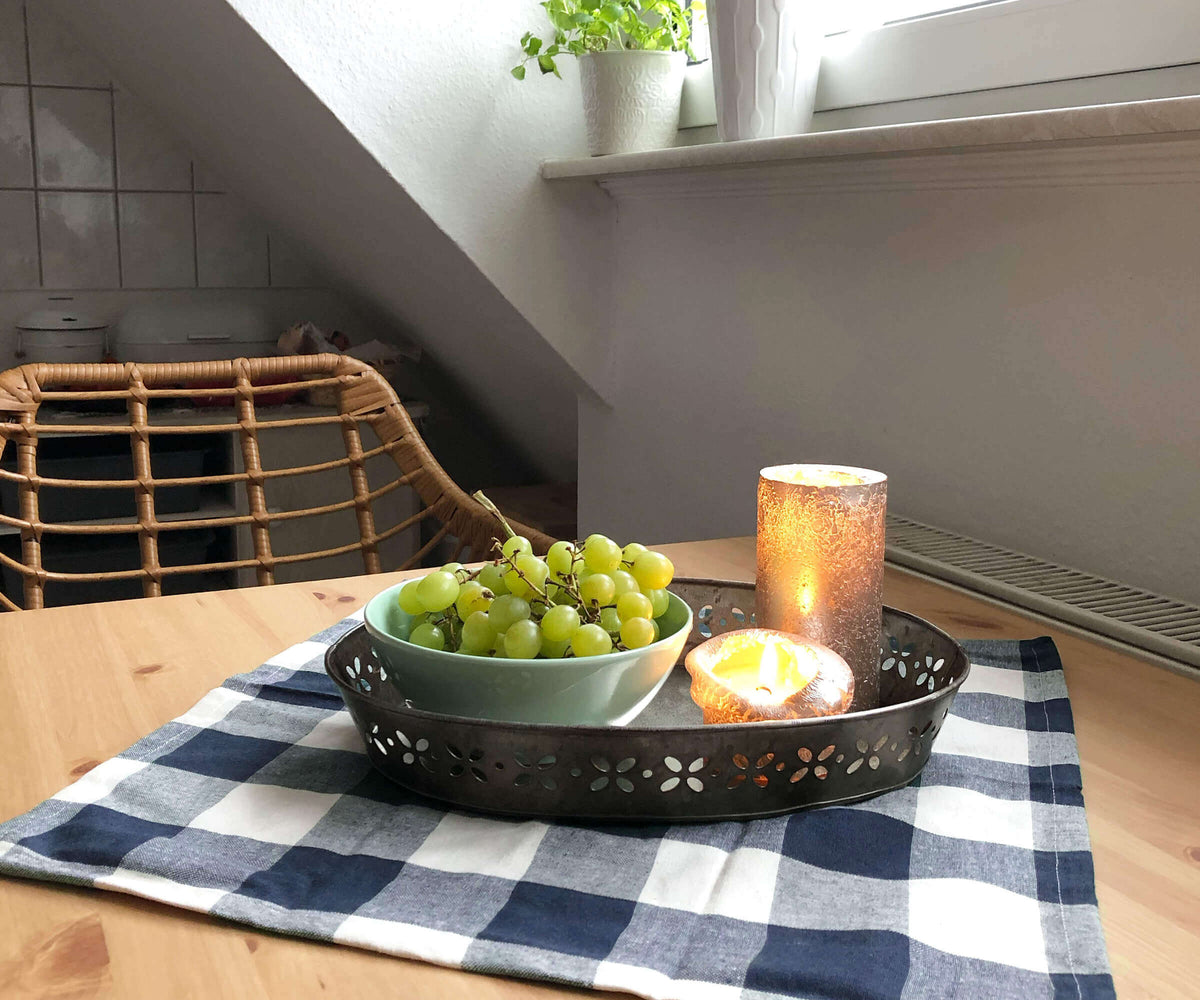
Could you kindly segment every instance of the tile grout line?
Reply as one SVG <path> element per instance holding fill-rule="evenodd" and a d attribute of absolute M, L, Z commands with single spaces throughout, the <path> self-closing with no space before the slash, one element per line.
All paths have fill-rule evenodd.
<path fill-rule="evenodd" d="M 197 211 L 195 174 L 195 159 L 189 159 L 189 170 L 191 190 L 192 224 L 193 277 L 195 287 L 200 287 L 199 278 L 198 256 Z"/>
<path fill-rule="evenodd" d="M 110 80 L 109 90 L 110 118 L 112 141 L 112 193 L 114 209 L 115 234 L 117 258 L 117 288 L 124 288 L 123 257 L 121 231 L 121 208 L 119 191 L 117 133 L 116 124 L 115 90 Z"/>
<path fill-rule="evenodd" d="M 31 150 L 31 163 L 35 216 L 35 228 L 38 280 L 38 288 L 45 288 L 45 284 L 41 227 L 42 219 L 39 186 L 39 168 L 33 93 L 27 5 L 22 3 L 22 19 L 24 50 L 26 68 Z"/>

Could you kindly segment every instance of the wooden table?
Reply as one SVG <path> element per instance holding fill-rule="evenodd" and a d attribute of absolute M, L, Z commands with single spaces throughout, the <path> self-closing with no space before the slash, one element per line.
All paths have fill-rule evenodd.
<path fill-rule="evenodd" d="M 884 591 L 887 604 L 913 611 L 959 637 L 1029 637 L 1050 632 L 1060 648 L 1075 714 L 1101 911 L 1118 991 L 1122 998 L 1195 998 L 1200 980 L 1200 683 L 889 567 Z M 0 675 L 5 687 L 0 712 L 0 820 L 25 811 L 194 704 L 210 688 L 342 617 L 401 574 L 0 615 Z M 416 996 L 498 998 L 581 995 L 578 991 L 470 974 L 341 947 L 279 937 L 115 893 L 0 878 L 0 997 L 192 997 Z M 755 569 L 752 538 L 663 546 L 681 575 L 751 580 Z"/>

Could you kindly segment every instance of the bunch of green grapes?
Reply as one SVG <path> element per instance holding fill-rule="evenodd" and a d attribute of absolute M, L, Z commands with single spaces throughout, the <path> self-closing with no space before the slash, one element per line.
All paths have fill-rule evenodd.
<path fill-rule="evenodd" d="M 455 562 L 403 586 L 398 597 L 400 608 L 414 617 L 408 641 L 432 649 L 516 659 L 580 657 L 648 646 L 660 637 L 659 620 L 668 608 L 667 590 L 675 571 L 669 558 L 636 542 L 622 547 L 604 535 L 592 534 L 582 543 L 555 542 L 544 558 L 533 555 L 530 540 L 517 534 L 495 545 L 499 557 L 473 572 Z"/>

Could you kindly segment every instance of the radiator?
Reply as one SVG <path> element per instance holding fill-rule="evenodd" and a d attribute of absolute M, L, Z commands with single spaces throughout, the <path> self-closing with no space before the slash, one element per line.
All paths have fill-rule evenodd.
<path fill-rule="evenodd" d="M 1125 650 L 1130 650 L 1191 675 L 1200 675 L 1200 607 L 895 515 L 887 515 L 886 559 L 891 563 L 1020 609 Z"/>

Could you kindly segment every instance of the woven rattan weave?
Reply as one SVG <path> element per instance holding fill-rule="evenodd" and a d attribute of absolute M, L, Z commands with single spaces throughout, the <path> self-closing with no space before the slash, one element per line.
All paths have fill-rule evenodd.
<path fill-rule="evenodd" d="M 15 484 L 19 510 L 0 513 L 0 524 L 21 533 L 20 559 L 0 552 L 0 565 L 22 576 L 24 608 L 43 608 L 46 582 L 141 580 L 144 596 L 160 596 L 164 578 L 177 574 L 250 569 L 258 585 L 274 584 L 276 567 L 360 550 L 366 574 L 418 565 L 449 539 L 451 559 L 486 558 L 496 526 L 495 518 L 451 479 L 432 455 L 391 386 L 370 366 L 351 358 L 329 354 L 174 364 L 31 364 L 0 373 L 0 458 L 15 448 L 15 469 L 0 469 L 0 479 Z M 135 477 L 109 480 L 56 478 L 39 474 L 39 439 L 45 435 L 128 435 Z M 113 535 L 137 535 L 141 560 L 140 569 L 82 573 L 48 571 L 43 564 L 42 544 L 47 535 Z M 154 477 L 150 442 L 158 435 L 230 434 L 241 465 L 237 471 L 198 477 Z M 107 523 L 47 523 L 39 515 L 39 490 L 44 486 L 84 490 L 131 488 L 136 502 L 136 518 L 116 518 Z M 164 533 L 198 528 L 246 526 L 253 542 L 253 557 L 179 566 L 161 564 L 158 541 Z M 260 430 L 321 425 L 339 426 L 346 456 L 315 464 L 273 468 L 260 452 Z M 280 522 L 328 514 L 340 510 L 354 510 L 358 536 L 337 547 L 282 555 L 272 552 L 271 528 Z M 155 510 L 156 488 L 219 484 L 244 490 L 247 513 L 195 519 L 160 519 Z M 347 499 L 318 506 L 285 510 L 268 509 L 267 498 L 271 481 L 345 467 Z M 44 404 L 125 408 L 122 423 L 42 423 L 38 418 Z M 421 510 L 400 523 L 377 529 L 372 504 L 383 495 L 406 485 L 420 498 Z M 381 566 L 379 543 L 428 519 L 431 529 L 421 547 L 401 566 Z M 275 416 L 264 402 L 292 393 L 315 391 L 332 404 L 329 413 Z M 193 406 L 198 403 L 236 408 L 236 422 L 216 422 L 213 409 L 194 408 L 192 422 L 155 423 L 159 406 Z M 364 463 L 382 453 L 394 459 L 400 475 L 372 491 Z M 531 538 L 536 551 L 544 552 L 553 539 L 539 531 L 514 522 L 513 528 Z M 364 446 L 360 427 L 366 424 L 379 444 Z M 17 602 L 0 593 L 0 608 L 19 611 Z"/>

